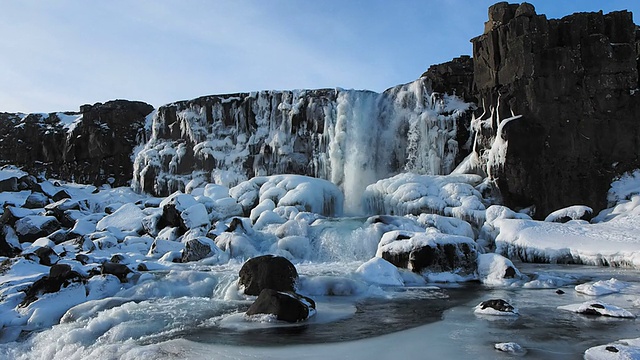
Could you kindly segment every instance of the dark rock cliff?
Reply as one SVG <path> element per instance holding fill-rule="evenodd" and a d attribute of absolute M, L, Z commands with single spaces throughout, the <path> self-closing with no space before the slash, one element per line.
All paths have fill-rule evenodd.
<path fill-rule="evenodd" d="M 497 132 L 499 122 L 514 115 L 523 115 L 503 127 L 503 137 L 508 143 L 504 161 L 489 161 L 490 171 L 501 191 L 505 205 L 515 208 L 536 205 L 536 217 L 543 217 L 551 211 L 574 204 L 585 204 L 598 211 L 606 206 L 606 194 L 611 180 L 623 172 L 640 167 L 640 94 L 638 90 L 638 46 L 637 27 L 633 22 L 631 13 L 623 11 L 609 13 L 577 13 L 558 20 L 549 20 L 543 15 L 537 15 L 532 5 L 499 3 L 490 8 L 484 34 L 471 40 L 473 45 L 475 95 L 479 104 L 476 149 L 481 159 L 488 160 L 489 148 Z"/>
<path fill-rule="evenodd" d="M 145 117 L 153 111 L 153 107 L 145 103 L 122 100 L 116 100 L 103 103 L 82 106 L 80 112 L 51 113 L 47 114 L 22 114 L 0 113 L 0 160 L 2 164 L 13 164 L 21 167 L 26 171 L 80 183 L 88 183 L 98 185 L 107 183 L 117 186 L 127 185 L 132 177 L 132 155 L 134 147 L 144 139 Z"/>

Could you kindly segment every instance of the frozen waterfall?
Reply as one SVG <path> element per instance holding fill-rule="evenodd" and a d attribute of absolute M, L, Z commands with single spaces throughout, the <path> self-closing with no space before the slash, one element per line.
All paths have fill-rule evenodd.
<path fill-rule="evenodd" d="M 466 141 L 457 130 L 472 106 L 453 96 L 431 93 L 424 78 L 392 88 L 382 93 L 358 90 L 333 89 L 260 92 L 202 97 L 197 99 L 169 104 L 160 108 L 150 120 L 148 142 L 140 146 L 135 155 L 133 188 L 160 196 L 208 182 L 231 186 L 254 176 L 280 174 L 301 174 L 330 180 L 341 188 L 345 195 L 345 212 L 353 214 L 361 213 L 361 196 L 367 185 L 400 172 L 437 175 L 451 173 L 460 157 L 458 144 Z"/>

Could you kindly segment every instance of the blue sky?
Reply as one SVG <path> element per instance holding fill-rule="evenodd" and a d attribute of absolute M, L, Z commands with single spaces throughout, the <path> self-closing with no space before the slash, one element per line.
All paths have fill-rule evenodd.
<path fill-rule="evenodd" d="M 190 0 L 105 1 L 67 0 L 46 1 L 26 0 L 0 1 L 0 112 L 44 112 L 77 110 L 79 105 L 120 98 L 145 101 L 157 107 L 169 102 L 206 95 L 258 90 L 337 87 L 382 91 L 389 87 L 414 80 L 432 64 L 444 62 L 458 55 L 471 53 L 470 38 L 480 35 L 487 17 L 487 8 L 495 1 L 475 0 L 242 0 L 236 1 Z M 640 1 L 546 0 L 532 1 L 538 13 L 557 18 L 579 11 L 609 11 L 627 9 L 635 13 L 635 23 L 640 22 Z"/>

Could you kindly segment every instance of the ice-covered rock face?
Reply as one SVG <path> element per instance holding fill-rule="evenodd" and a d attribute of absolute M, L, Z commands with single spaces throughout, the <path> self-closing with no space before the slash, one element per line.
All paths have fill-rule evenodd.
<path fill-rule="evenodd" d="M 246 179 L 256 176 L 291 173 L 311 176 L 329 180 L 343 189 L 349 208 L 350 199 L 359 197 L 365 187 L 379 179 L 401 171 L 409 171 L 426 174 L 445 174 L 451 172 L 461 156 L 458 135 L 459 123 L 465 119 L 471 105 L 453 96 L 429 93 L 424 78 L 408 84 L 392 88 L 380 94 L 368 91 L 333 89 L 289 91 L 269 91 L 204 97 L 189 101 L 178 102 L 161 107 L 153 119 L 149 141 L 135 156 L 134 189 L 164 196 L 176 190 L 184 190 L 188 183 L 209 182 L 231 187 Z"/>

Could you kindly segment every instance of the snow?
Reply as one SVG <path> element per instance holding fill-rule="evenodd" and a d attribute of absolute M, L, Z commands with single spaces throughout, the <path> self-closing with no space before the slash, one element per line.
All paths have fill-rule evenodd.
<path fill-rule="evenodd" d="M 205 205 L 199 203 L 191 206 L 182 211 L 180 215 L 184 224 L 186 228 L 191 229 L 199 227 L 206 227 L 210 226 L 209 216 Z"/>
<path fill-rule="evenodd" d="M 640 169 L 630 172 L 629 172 L 612 182 L 607 198 L 611 206 L 612 205 L 617 204 L 625 200 L 630 200 L 635 195 L 640 195 Z"/>
<path fill-rule="evenodd" d="M 104 231 L 111 228 L 115 228 L 121 232 L 138 232 L 142 230 L 142 219 L 146 216 L 138 206 L 132 203 L 127 203 L 122 206 L 112 214 L 106 216 L 96 224 L 96 229 L 99 231 Z"/>
<path fill-rule="evenodd" d="M 32 192 L 28 190 L 17 192 L 0 192 L 0 206 L 4 206 L 6 204 L 16 206 L 23 206 L 31 193 Z"/>
<path fill-rule="evenodd" d="M 619 292 L 630 285 L 626 283 L 613 278 L 607 280 L 602 280 L 592 283 L 586 283 L 575 286 L 575 291 L 586 295 L 597 296 L 605 295 Z"/>
<path fill-rule="evenodd" d="M 564 218 L 569 218 L 573 220 L 577 220 L 583 218 L 587 214 L 592 214 L 593 210 L 589 207 L 580 205 L 577 205 L 557 210 L 548 215 L 544 220 L 548 222 L 558 222 Z"/>
<path fill-rule="evenodd" d="M 361 265 L 356 271 L 356 273 L 360 274 L 365 281 L 381 285 L 394 286 L 403 286 L 404 282 L 397 267 L 385 260 L 377 257 L 375 257 Z"/>
<path fill-rule="evenodd" d="M 376 358 L 385 354 L 396 356 L 399 346 L 406 355 L 423 355 L 426 341 L 441 341 L 432 354 L 447 353 L 451 359 L 452 344 L 482 346 L 480 359 L 496 357 L 495 348 L 516 356 L 526 349 L 535 357 L 531 337 L 508 337 L 528 327 L 504 326 L 505 317 L 484 317 L 499 313 L 491 310 L 474 311 L 474 305 L 488 293 L 504 298 L 516 297 L 526 322 L 546 314 L 565 331 L 588 332 L 594 319 L 556 310 L 582 311 L 591 308 L 602 310 L 608 316 L 635 317 L 640 292 L 635 269 L 640 267 L 640 198 L 630 185 L 616 191 L 621 197 L 592 224 L 580 220 L 564 223 L 534 221 L 528 216 L 483 199 L 479 187 L 483 178 L 476 175 L 429 175 L 405 173 L 371 183 L 364 194 L 371 217 L 339 217 L 349 205 L 342 190 L 351 189 L 351 202 L 361 187 L 355 178 L 358 172 L 345 169 L 340 186 L 325 180 L 295 175 L 258 176 L 231 187 L 210 183 L 190 174 L 190 194 L 178 192 L 160 200 L 126 189 L 99 189 L 75 184 L 42 182 L 48 194 L 66 189 L 73 198 L 53 205 L 63 209 L 80 203 L 83 210 L 73 210 L 69 240 L 43 237 L 31 243 L 20 243 L 11 225 L 2 229 L 9 243 L 28 252 L 42 246 L 52 246 L 62 262 L 87 277 L 114 258 L 135 271 L 123 282 L 111 275 L 94 275 L 84 283 L 71 284 L 56 293 L 46 294 L 27 306 L 20 307 L 26 287 L 49 273 L 49 268 L 21 256 L 0 259 L 0 358 L 90 358 L 191 357 L 268 358 L 332 357 Z M 318 314 L 306 325 L 315 338 L 313 324 L 354 320 L 379 328 L 417 320 L 391 316 L 411 310 L 412 302 L 419 298 L 421 308 L 429 308 L 429 301 L 441 296 L 455 303 L 463 289 L 468 297 L 445 315 L 435 314 L 436 323 L 371 339 L 320 345 L 254 347 L 190 342 L 183 334 L 215 332 L 225 325 L 239 332 L 237 339 L 252 338 L 243 332 L 274 324 L 239 323 L 238 316 L 253 300 L 238 293 L 237 274 L 245 259 L 264 254 L 276 254 L 289 258 L 301 274 L 295 290 L 318 301 Z M 436 244 L 464 245 L 483 253 L 477 255 L 477 273 L 462 275 L 452 272 L 418 274 L 398 268 L 380 257 L 383 251 L 398 253 Z M 164 227 L 155 237 L 144 233 L 142 218 L 159 215 L 165 205 L 174 205 L 186 227 Z M 605 331 L 575 343 L 594 345 L 628 337 L 627 320 L 613 319 Z M 15 228 L 39 228 L 45 220 L 42 209 L 14 209 L 21 218 Z M 179 263 L 189 240 L 199 241 L 212 249 L 207 258 L 186 263 Z M 566 267 L 547 265 L 537 272 L 517 260 L 619 266 L 615 268 Z M 411 160 L 414 167 L 433 167 L 449 160 L 438 156 Z M 286 130 L 269 139 L 280 154 L 288 154 Z M 569 207 L 548 218 L 581 217 L 585 207 Z M 443 325 L 452 316 L 461 324 L 457 332 L 433 331 Z M 632 340 L 613 343 L 621 356 L 635 351 Z M 360 317 L 371 303 L 378 304 L 380 313 L 363 321 Z M 606 356 L 613 352 L 594 346 L 584 356 Z M 8 199 L 20 199 L 31 192 L 2 193 Z M 196 138 L 209 136 L 194 128 L 184 129 Z M 166 157 L 182 156 L 179 148 L 169 148 Z M 352 165 L 365 154 L 341 159 Z M 412 101 L 415 89 L 404 95 L 403 101 Z M 336 143 L 334 151 L 348 149 L 344 143 Z M 581 303 L 587 296 L 598 296 L 597 300 Z M 567 291 L 562 296 L 554 293 L 559 287 Z M 481 284 L 461 284 L 470 280 L 479 280 Z M 415 132 L 425 124 L 412 123 Z M 230 223 L 241 224 L 229 230 Z"/>
<path fill-rule="evenodd" d="M 593 224 L 574 222 L 564 224 L 515 219 L 497 219 L 492 223 L 499 232 L 495 240 L 496 252 L 506 256 L 532 262 L 573 263 L 592 265 L 624 266 L 640 268 L 640 215 L 630 215 L 605 222 Z"/>

